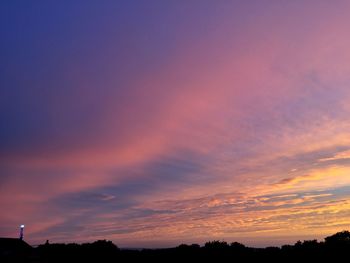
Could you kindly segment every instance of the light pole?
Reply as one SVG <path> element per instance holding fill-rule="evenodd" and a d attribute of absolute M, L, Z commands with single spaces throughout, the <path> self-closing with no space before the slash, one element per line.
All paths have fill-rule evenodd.
<path fill-rule="evenodd" d="M 19 239 L 22 240 L 23 240 L 24 230 L 24 225 L 22 225 L 24 224 L 20 225 L 20 234 Z"/>

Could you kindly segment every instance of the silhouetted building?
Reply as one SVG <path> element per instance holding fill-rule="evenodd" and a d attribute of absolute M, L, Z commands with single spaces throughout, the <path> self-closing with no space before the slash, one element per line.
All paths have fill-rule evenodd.
<path fill-rule="evenodd" d="M 20 239 L 16 238 L 0 238 L 0 261 L 5 262 L 9 262 L 15 260 L 23 259 L 27 258 L 30 254 L 32 250 L 32 247 L 24 241 Z"/>

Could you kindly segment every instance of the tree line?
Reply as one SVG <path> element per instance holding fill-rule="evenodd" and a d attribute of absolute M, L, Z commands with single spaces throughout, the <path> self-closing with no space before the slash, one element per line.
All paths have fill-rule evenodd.
<path fill-rule="evenodd" d="M 286 262 L 307 261 L 312 262 L 317 261 L 332 260 L 338 262 L 347 262 L 350 252 L 350 231 L 343 231 L 328 237 L 323 241 L 311 240 L 299 241 L 292 245 L 284 245 L 280 247 L 275 247 L 257 248 L 249 247 L 237 242 L 230 243 L 216 240 L 208 242 L 203 246 L 196 244 L 189 245 L 183 244 L 173 248 L 159 249 L 145 249 L 139 250 L 121 249 L 110 241 L 104 240 L 99 240 L 92 243 L 76 244 L 77 243 L 63 244 L 50 244 L 49 242 L 32 249 L 25 256 L 14 258 L 0 258 L 1 262 L 90 262 L 179 262 L 187 260 L 193 260 L 196 262 L 247 262 L 251 261 L 258 262 L 264 261 L 273 262 Z"/>

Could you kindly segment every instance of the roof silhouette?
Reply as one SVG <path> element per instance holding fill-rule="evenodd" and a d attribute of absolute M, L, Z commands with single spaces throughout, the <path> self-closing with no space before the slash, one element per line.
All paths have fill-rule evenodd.
<path fill-rule="evenodd" d="M 25 255 L 29 253 L 32 249 L 32 248 L 29 244 L 24 241 L 17 238 L 0 238 L 0 257 L 11 257 L 14 255 Z"/>

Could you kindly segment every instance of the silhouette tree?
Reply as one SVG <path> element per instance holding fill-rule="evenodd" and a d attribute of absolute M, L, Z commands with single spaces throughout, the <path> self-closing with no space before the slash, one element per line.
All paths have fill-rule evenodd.
<path fill-rule="evenodd" d="M 328 245 L 334 245 L 349 246 L 350 244 L 350 232 L 348 231 L 341 231 L 343 232 L 339 232 L 331 236 L 325 238 L 325 243 Z"/>
<path fill-rule="evenodd" d="M 229 248 L 228 242 L 215 240 L 213 241 L 206 242 L 204 247 L 207 249 L 216 249 L 214 250 L 221 249 L 225 249 Z"/>
<path fill-rule="evenodd" d="M 288 262 L 309 261 L 311 262 L 324 261 L 342 262 L 348 256 L 350 249 L 350 231 L 344 231 L 325 238 L 325 242 L 320 242 L 313 240 L 298 241 L 293 245 L 285 245 L 280 248 L 278 247 L 256 248 L 247 247 L 237 242 L 233 242 L 229 246 L 228 242 L 215 240 L 208 242 L 202 247 L 196 244 L 189 245 L 183 244 L 175 248 L 161 249 L 125 250 L 120 249 L 110 241 L 104 240 L 99 240 L 92 243 L 76 244 L 77 243 L 63 244 L 53 244 L 48 242 L 35 248 L 29 247 L 28 254 L 19 253 L 16 247 L 20 239 L 0 239 L 0 262 L 34 262 L 38 263 L 51 262 L 125 262 L 179 262 L 183 261 L 224 262 L 254 262 L 258 261 L 281 262 Z"/>

